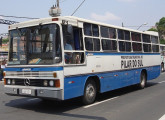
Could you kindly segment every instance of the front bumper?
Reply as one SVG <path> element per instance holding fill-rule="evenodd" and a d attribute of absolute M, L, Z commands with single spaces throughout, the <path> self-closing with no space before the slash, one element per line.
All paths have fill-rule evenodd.
<path fill-rule="evenodd" d="M 41 98 L 55 99 L 59 100 L 63 100 L 63 90 L 59 89 L 48 88 L 38 87 L 31 87 L 21 86 L 17 86 L 5 85 L 4 90 L 5 93 L 9 95 L 22 96 L 32 97 Z"/>

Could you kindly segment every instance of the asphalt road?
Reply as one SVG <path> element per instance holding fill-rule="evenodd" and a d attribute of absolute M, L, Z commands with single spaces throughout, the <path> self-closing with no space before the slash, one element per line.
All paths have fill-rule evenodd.
<path fill-rule="evenodd" d="M 81 103 L 79 99 L 74 99 L 61 102 L 54 101 L 44 102 L 40 99 L 32 98 L 18 97 L 5 95 L 3 91 L 3 82 L 0 82 L 0 120 L 165 120 L 165 115 L 164 117 L 165 111 L 165 72 L 160 77 L 156 79 L 149 82 L 148 83 L 146 88 L 141 90 L 138 89 L 134 86 L 128 87 L 102 94 L 98 97 L 96 102 L 92 105 L 84 106 Z"/>

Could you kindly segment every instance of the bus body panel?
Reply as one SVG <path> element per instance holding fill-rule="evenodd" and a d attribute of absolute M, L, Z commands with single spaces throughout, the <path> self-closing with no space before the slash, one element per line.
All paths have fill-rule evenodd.
<path fill-rule="evenodd" d="M 160 67 L 159 62 L 160 64 L 160 59 L 157 59 L 161 56 L 158 53 L 153 55 L 151 54 L 143 54 L 135 53 L 131 54 L 125 53 L 87 53 L 86 61 L 87 61 L 86 65 L 80 65 L 70 66 L 64 67 L 64 77 L 65 75 L 64 84 L 64 99 L 67 99 L 75 97 L 82 96 L 84 92 L 85 84 L 87 80 L 89 77 L 98 76 L 98 77 L 100 81 L 100 91 L 101 93 L 132 85 L 140 83 L 140 79 L 141 71 L 144 70 L 147 72 L 147 80 L 151 80 L 157 78 L 160 74 Z M 123 66 L 121 62 L 122 60 L 126 60 L 125 61 Z M 134 66 L 133 64 L 134 61 Z"/>
<path fill-rule="evenodd" d="M 157 78 L 160 74 L 160 65 L 148 68 L 145 68 L 135 69 L 124 71 L 110 72 L 87 75 L 73 76 L 68 77 L 64 79 L 64 99 L 68 99 L 76 97 L 82 96 L 84 92 L 84 89 L 87 78 L 95 76 L 98 76 L 100 81 L 100 93 L 106 92 L 112 90 L 118 89 L 124 87 L 137 84 L 140 83 L 140 77 L 142 69 L 147 71 L 147 80 L 151 80 Z"/>

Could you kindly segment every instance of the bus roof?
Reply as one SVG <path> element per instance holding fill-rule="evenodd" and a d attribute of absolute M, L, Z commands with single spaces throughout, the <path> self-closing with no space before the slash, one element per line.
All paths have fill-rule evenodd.
<path fill-rule="evenodd" d="M 129 31 L 136 32 L 140 33 L 145 34 L 151 35 L 158 36 L 158 32 L 146 31 L 141 31 L 137 30 L 124 27 L 117 26 L 109 24 L 99 22 L 91 20 L 81 18 L 73 16 L 60 16 L 58 17 L 54 17 L 44 18 L 32 20 L 19 23 L 15 24 L 9 26 L 9 30 L 14 29 L 16 29 L 16 27 L 21 28 L 21 27 L 25 27 L 37 25 L 40 23 L 46 23 L 44 24 L 48 23 L 52 23 L 52 19 L 55 18 L 59 18 L 59 22 L 60 21 L 64 20 L 73 21 L 77 23 L 77 21 L 90 23 L 104 26 L 115 28 Z"/>

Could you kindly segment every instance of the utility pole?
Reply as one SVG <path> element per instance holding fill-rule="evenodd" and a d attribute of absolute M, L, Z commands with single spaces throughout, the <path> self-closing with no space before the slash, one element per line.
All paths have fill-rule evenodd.
<path fill-rule="evenodd" d="M 59 8 L 59 0 L 57 0 L 57 8 Z"/>

